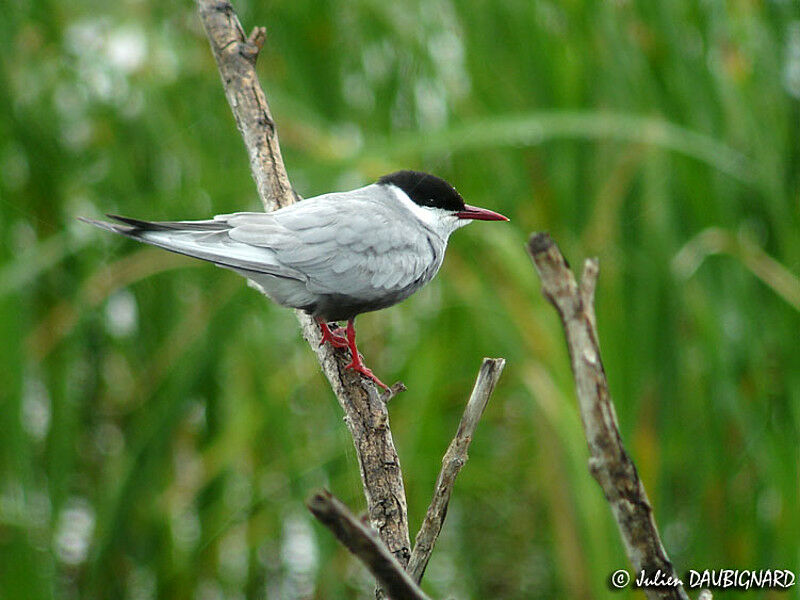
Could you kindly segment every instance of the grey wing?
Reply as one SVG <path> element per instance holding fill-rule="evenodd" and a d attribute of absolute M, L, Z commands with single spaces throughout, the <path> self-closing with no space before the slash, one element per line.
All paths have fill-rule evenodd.
<path fill-rule="evenodd" d="M 278 263 L 288 271 L 304 273 L 306 289 L 314 293 L 352 296 L 365 300 L 381 298 L 426 283 L 435 273 L 441 261 L 441 252 L 437 252 L 427 234 L 396 209 L 375 202 L 367 195 L 356 195 L 351 191 L 344 199 L 343 194 L 330 194 L 307 200 L 272 213 L 242 213 L 217 217 L 226 221 L 231 228 L 228 233 L 232 239 L 249 245 L 269 248 Z"/>

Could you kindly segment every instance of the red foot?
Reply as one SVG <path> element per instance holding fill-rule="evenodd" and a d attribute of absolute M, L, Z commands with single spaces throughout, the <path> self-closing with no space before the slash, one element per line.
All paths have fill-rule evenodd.
<path fill-rule="evenodd" d="M 356 352 L 355 356 L 358 357 L 353 359 L 344 369 L 351 369 L 371 380 L 378 385 L 388 391 L 391 389 L 375 376 L 370 369 L 365 366 Z"/>
<path fill-rule="evenodd" d="M 347 348 L 351 351 L 352 361 L 344 368 L 353 370 L 387 390 L 391 389 L 376 377 L 363 363 L 356 347 L 355 337 L 354 320 L 350 318 L 346 330 L 338 327 L 332 331 L 326 322 L 322 320 L 317 321 L 321 329 L 322 337 L 319 345 L 321 346 L 326 342 L 330 343 L 333 348 Z M 346 337 L 342 336 L 341 333 L 346 333 Z"/>
<path fill-rule="evenodd" d="M 333 331 L 331 331 L 327 323 L 323 322 L 319 322 L 322 333 L 322 337 L 319 346 L 322 346 L 324 343 L 329 342 L 333 348 L 345 348 L 349 347 L 347 339 L 340 334 L 344 332 L 343 328 L 338 327 Z"/>
<path fill-rule="evenodd" d="M 376 377 L 371 370 L 366 367 L 361 360 L 361 357 L 357 349 L 356 344 L 354 324 L 354 319 L 349 319 L 346 330 L 348 344 L 351 352 L 352 360 L 345 368 L 353 370 L 364 376 L 386 390 L 390 390 L 390 388 Z"/>

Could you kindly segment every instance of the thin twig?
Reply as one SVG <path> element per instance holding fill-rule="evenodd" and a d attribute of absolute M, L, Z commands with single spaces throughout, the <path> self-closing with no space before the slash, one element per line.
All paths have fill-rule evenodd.
<path fill-rule="evenodd" d="M 314 516 L 323 524 L 330 529 L 337 539 L 369 569 L 392 600 L 428 600 L 428 596 L 422 591 L 382 542 L 375 531 L 352 514 L 345 505 L 326 490 L 321 490 L 308 499 L 306 504 Z"/>
<path fill-rule="evenodd" d="M 385 543 L 401 564 L 406 565 L 410 554 L 406 498 L 399 461 L 389 426 L 386 404 L 373 383 L 362 379 L 359 374 L 344 368 L 349 360 L 346 351 L 333 351 L 328 345 L 319 346 L 320 332 L 310 316 L 297 310 L 304 337 L 312 347 L 345 415 L 345 419 L 356 448 L 370 519 Z M 269 211 L 292 204 L 299 199 L 292 188 L 282 158 L 275 124 L 255 70 L 256 59 L 267 33 L 258 27 L 248 39 L 231 4 L 226 0 L 197 0 L 199 13 L 219 69 L 225 93 L 247 150 L 258 193 L 265 210 Z"/>
<path fill-rule="evenodd" d="M 433 550 L 443 525 L 455 480 L 461 469 L 468 459 L 468 450 L 479 420 L 493 392 L 505 365 L 505 358 L 484 358 L 473 389 L 456 433 L 442 459 L 442 468 L 438 476 L 433 496 L 422 525 L 415 539 L 415 543 L 408 566 L 408 572 L 417 584 L 421 581 Z"/>
<path fill-rule="evenodd" d="M 527 248 L 542 281 L 542 294 L 555 306 L 564 327 L 575 381 L 580 412 L 590 452 L 589 465 L 590 472 L 600 485 L 615 517 L 628 556 L 637 574 L 643 571 L 651 577 L 660 571 L 663 580 L 669 577 L 678 578 L 664 548 L 658 533 L 652 508 L 634 464 L 623 445 L 600 354 L 593 302 L 599 267 L 596 259 L 587 260 L 579 287 L 560 250 L 547 233 L 531 235 Z M 689 600 L 682 586 L 671 587 L 645 589 L 646 597 L 653 599 Z"/>

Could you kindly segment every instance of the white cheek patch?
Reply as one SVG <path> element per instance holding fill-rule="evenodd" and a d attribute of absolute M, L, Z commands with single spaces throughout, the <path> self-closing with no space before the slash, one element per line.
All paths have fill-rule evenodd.
<path fill-rule="evenodd" d="M 425 224 L 433 228 L 436 228 L 436 223 L 439 219 L 433 210 L 424 208 L 420 206 L 410 199 L 406 193 L 396 186 L 390 184 L 389 188 L 400 203 L 409 210 L 421 221 Z"/>
<path fill-rule="evenodd" d="M 457 218 L 452 212 L 437 208 L 428 208 L 420 206 L 410 199 L 404 191 L 394 185 L 390 185 L 389 188 L 401 204 L 405 207 L 420 221 L 441 236 L 445 240 L 454 231 L 459 228 L 469 224 L 471 220 Z"/>

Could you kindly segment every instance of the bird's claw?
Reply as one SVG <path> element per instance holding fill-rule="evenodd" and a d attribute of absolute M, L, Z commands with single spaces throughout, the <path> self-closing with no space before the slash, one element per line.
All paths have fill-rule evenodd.
<path fill-rule="evenodd" d="M 381 387 L 388 391 L 392 390 L 373 374 L 374 373 L 359 360 L 354 359 L 349 364 L 345 366 L 345 369 L 351 369 L 369 379 Z"/>
<path fill-rule="evenodd" d="M 333 348 L 345 348 L 349 347 L 347 339 L 340 334 L 344 331 L 342 327 L 338 327 L 333 330 L 331 330 L 326 323 L 320 323 L 322 335 L 319 345 L 320 346 L 324 345 L 327 341 Z"/>
<path fill-rule="evenodd" d="M 348 327 L 346 330 L 340 327 L 331 330 L 327 322 L 322 319 L 317 320 L 320 327 L 322 335 L 319 344 L 321 347 L 326 341 L 334 348 L 348 348 L 352 356 L 351 362 L 344 368 L 353 370 L 374 382 L 374 383 L 390 392 L 391 388 L 378 379 L 363 363 L 355 343 L 355 332 L 352 318 L 348 322 Z M 341 333 L 346 333 L 346 337 L 342 336 Z"/>
<path fill-rule="evenodd" d="M 340 349 L 341 348 L 347 348 L 348 346 L 346 339 L 340 336 L 326 336 L 321 339 L 319 346 L 323 346 L 327 341 L 334 348 Z"/>

